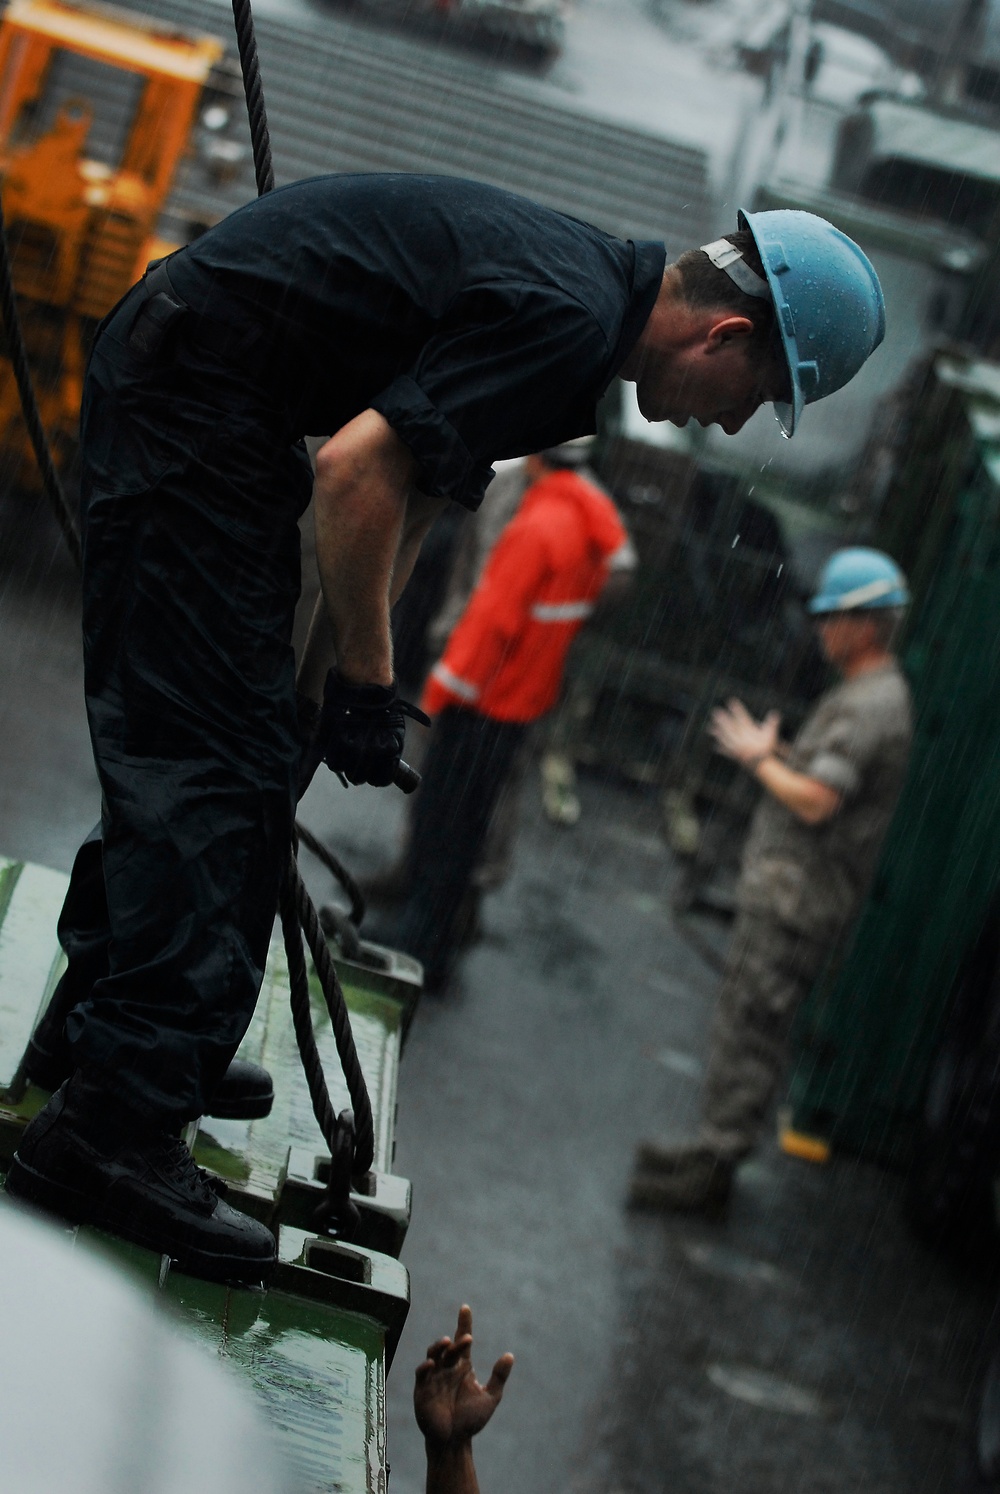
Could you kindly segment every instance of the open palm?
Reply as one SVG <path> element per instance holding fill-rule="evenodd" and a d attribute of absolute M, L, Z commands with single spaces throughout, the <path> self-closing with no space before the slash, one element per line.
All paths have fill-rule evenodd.
<path fill-rule="evenodd" d="M 414 1407 L 418 1425 L 427 1442 L 443 1447 L 467 1441 L 486 1425 L 500 1401 L 514 1362 L 512 1354 L 505 1354 L 499 1358 L 485 1387 L 478 1382 L 471 1362 L 472 1334 L 472 1314 L 470 1306 L 464 1305 L 460 1308 L 455 1338 L 444 1337 L 429 1347 L 426 1360 L 417 1368 L 414 1395 Z"/>

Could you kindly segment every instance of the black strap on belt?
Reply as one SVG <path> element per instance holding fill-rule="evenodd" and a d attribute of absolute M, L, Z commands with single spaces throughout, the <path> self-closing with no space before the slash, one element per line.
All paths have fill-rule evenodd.
<path fill-rule="evenodd" d="M 193 343 L 240 366 L 252 376 L 264 371 L 266 360 L 261 356 L 250 356 L 255 352 L 263 354 L 261 325 L 245 315 L 241 308 L 216 294 L 212 300 L 215 305 L 228 305 L 229 314 L 222 317 L 195 311 L 177 291 L 170 277 L 168 266 L 172 256 L 150 262 L 142 281 L 146 296 L 136 315 L 128 340 L 129 349 L 143 356 L 153 356 L 163 348 L 170 333 L 184 323 Z"/>

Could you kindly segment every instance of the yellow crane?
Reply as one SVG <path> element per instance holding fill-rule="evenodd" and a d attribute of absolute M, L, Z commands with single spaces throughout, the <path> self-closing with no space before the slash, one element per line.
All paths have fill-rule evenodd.
<path fill-rule="evenodd" d="M 217 37 L 189 35 L 117 8 L 75 4 L 70 0 L 11 0 L 0 23 L 0 181 L 16 290 L 41 411 L 58 462 L 74 450 L 86 354 L 97 324 L 142 272 L 149 259 L 177 247 L 157 237 L 157 222 L 190 139 L 202 90 L 225 49 Z M 38 482 L 9 361 L 0 351 L 0 457 L 6 481 L 30 487 Z"/>

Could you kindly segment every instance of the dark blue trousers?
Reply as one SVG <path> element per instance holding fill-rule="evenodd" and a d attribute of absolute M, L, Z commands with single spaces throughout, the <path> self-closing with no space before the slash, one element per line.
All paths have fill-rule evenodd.
<path fill-rule="evenodd" d="M 59 929 L 71 963 L 64 987 L 77 999 L 65 1024 L 76 1064 L 101 1069 L 121 1098 L 151 1118 L 171 1125 L 202 1113 L 250 1022 L 263 976 L 281 869 L 288 854 L 298 756 L 291 629 L 299 587 L 298 517 L 310 499 L 311 473 L 304 449 L 295 443 L 240 350 L 243 328 L 233 326 L 232 345 L 185 312 L 162 338 L 134 336 L 149 311 L 149 290 L 142 285 L 127 296 L 99 333 L 88 372 L 82 416 L 83 619 L 86 705 L 103 800 L 101 829 L 79 855 Z"/>

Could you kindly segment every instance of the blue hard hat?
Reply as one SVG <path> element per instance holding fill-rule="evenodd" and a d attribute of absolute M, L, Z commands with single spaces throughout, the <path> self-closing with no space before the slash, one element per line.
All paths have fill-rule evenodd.
<path fill-rule="evenodd" d="M 750 230 L 759 252 L 770 289 L 791 382 L 791 402 L 775 402 L 775 412 L 784 435 L 791 437 L 804 406 L 823 398 L 848 384 L 885 336 L 885 304 L 876 272 L 865 254 L 849 237 L 820 217 L 801 210 L 772 210 L 739 215 L 740 227 Z"/>
<path fill-rule="evenodd" d="M 904 574 L 891 557 L 880 551 L 865 547 L 853 547 L 836 551 L 827 562 L 820 575 L 817 591 L 807 604 L 810 613 L 819 614 L 854 610 L 902 607 L 908 605 L 910 596 Z"/>

